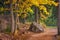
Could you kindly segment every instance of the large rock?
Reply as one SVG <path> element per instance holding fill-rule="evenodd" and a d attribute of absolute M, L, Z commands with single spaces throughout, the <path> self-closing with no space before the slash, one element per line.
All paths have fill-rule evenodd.
<path fill-rule="evenodd" d="M 40 32 L 44 32 L 44 30 L 43 26 L 42 26 L 39 24 L 35 22 L 33 22 L 30 26 L 29 31 L 30 31 L 38 33 Z"/>

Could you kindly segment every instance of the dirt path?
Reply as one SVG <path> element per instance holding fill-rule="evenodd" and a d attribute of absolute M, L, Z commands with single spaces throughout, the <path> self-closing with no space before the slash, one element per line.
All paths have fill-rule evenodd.
<path fill-rule="evenodd" d="M 26 40 L 57 40 L 56 36 L 57 32 L 57 28 L 48 28 L 44 31 L 46 32 L 40 33 L 39 33 L 31 35 L 32 36 L 28 39 Z"/>
<path fill-rule="evenodd" d="M 22 39 L 21 38 L 19 34 L 19 39 L 20 40 L 57 40 L 56 36 L 57 32 L 57 28 L 48 28 L 44 31 L 46 32 L 40 33 L 33 33 L 27 34 L 22 36 Z M 10 38 L 11 35 L 3 34 L 1 35 L 0 36 L 0 40 L 2 39 L 3 40 L 11 40 L 11 36 Z M 18 40 L 18 38 L 16 39 L 17 40 Z M 13 40 L 15 40 L 14 38 Z"/>

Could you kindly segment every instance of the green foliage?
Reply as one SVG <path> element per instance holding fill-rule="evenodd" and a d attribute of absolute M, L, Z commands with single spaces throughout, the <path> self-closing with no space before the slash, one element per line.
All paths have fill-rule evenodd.
<path fill-rule="evenodd" d="M 27 20 L 29 22 L 33 22 L 34 20 L 34 16 L 35 18 L 34 13 L 28 13 Z"/>
<path fill-rule="evenodd" d="M 57 24 L 57 14 L 56 16 L 57 12 L 57 8 L 53 6 L 53 7 L 50 12 L 52 14 L 45 20 L 44 21 L 47 26 L 56 26 Z"/>

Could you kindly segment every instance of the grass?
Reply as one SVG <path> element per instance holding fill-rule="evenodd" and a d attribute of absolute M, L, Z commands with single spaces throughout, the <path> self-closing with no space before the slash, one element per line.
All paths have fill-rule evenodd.
<path fill-rule="evenodd" d="M 47 26 L 47 28 L 57 28 L 57 26 Z"/>

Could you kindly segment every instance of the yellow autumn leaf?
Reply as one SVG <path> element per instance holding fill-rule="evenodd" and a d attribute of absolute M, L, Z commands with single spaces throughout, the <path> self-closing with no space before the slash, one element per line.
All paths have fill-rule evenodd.
<path fill-rule="evenodd" d="M 48 1 L 48 5 L 52 6 L 50 5 L 52 5 L 52 1 Z"/>
<path fill-rule="evenodd" d="M 46 18 L 42 13 L 40 14 L 42 18 L 46 19 Z"/>
<path fill-rule="evenodd" d="M 47 15 L 49 15 L 49 12 L 44 13 Z"/>
<path fill-rule="evenodd" d="M 15 4 L 17 1 L 18 0 L 13 0 L 13 4 Z"/>
<path fill-rule="evenodd" d="M 54 3 L 55 6 L 58 6 L 59 3 Z"/>
<path fill-rule="evenodd" d="M 40 6 L 40 10 L 42 10 L 46 11 L 46 7 L 42 5 Z"/>
<path fill-rule="evenodd" d="M 17 14 L 17 16 L 22 16 L 19 14 Z"/>
<path fill-rule="evenodd" d="M 39 4 L 47 4 L 48 1 L 46 0 L 37 0 Z"/>

